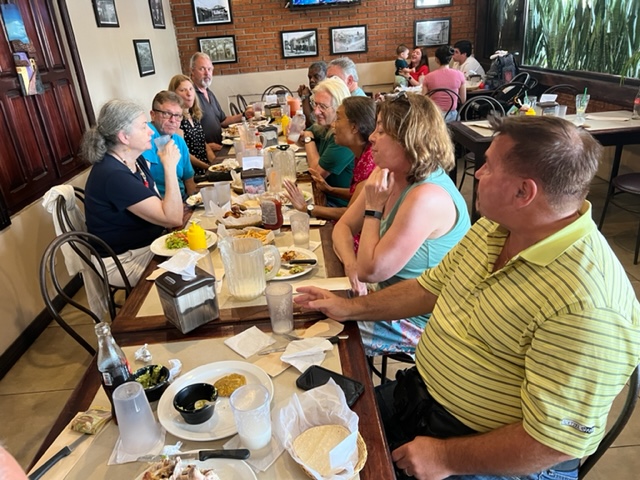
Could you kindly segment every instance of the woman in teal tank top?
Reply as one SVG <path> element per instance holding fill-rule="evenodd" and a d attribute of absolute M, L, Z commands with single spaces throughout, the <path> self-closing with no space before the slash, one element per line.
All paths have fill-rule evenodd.
<path fill-rule="evenodd" d="M 417 277 L 426 269 L 435 266 L 464 235 L 470 226 L 469 215 L 465 201 L 446 172 L 454 166 L 453 148 L 446 125 L 438 108 L 431 100 L 420 95 L 404 94 L 395 100 L 381 103 L 378 107 L 376 129 L 370 138 L 376 168 L 365 185 L 364 191 L 349 208 L 335 227 L 333 235 L 334 249 L 343 262 L 354 292 L 363 295 L 368 291 L 380 289 L 404 279 Z M 412 354 L 429 316 L 418 316 L 400 320 L 359 323 L 367 355 L 398 352 Z M 361 231 L 360 247 L 356 258 L 353 248 L 352 235 Z"/>

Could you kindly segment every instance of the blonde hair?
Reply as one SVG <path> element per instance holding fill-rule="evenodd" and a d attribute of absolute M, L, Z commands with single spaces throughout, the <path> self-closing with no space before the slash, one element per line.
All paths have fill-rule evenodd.
<path fill-rule="evenodd" d="M 176 93 L 177 90 L 181 83 L 188 81 L 194 88 L 194 94 L 196 88 L 191 79 L 187 75 L 179 74 L 172 77 L 169 83 L 168 90 Z M 202 110 L 199 104 L 199 99 L 196 93 L 193 106 L 190 109 L 184 108 L 185 112 L 188 112 L 194 120 L 199 121 L 203 115 Z"/>
<path fill-rule="evenodd" d="M 341 104 L 344 99 L 350 97 L 350 93 L 344 81 L 337 77 L 332 77 L 321 81 L 313 90 L 314 95 L 319 92 L 325 92 L 331 96 L 333 104 L 332 105 L 334 109 L 337 109 Z"/>

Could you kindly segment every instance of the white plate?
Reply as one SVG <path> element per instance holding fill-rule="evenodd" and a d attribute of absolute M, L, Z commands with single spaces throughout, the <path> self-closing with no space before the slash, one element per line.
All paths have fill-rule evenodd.
<path fill-rule="evenodd" d="M 233 140 L 229 139 L 223 139 L 221 143 L 223 144 L 221 145 L 233 146 L 234 143 Z"/>
<path fill-rule="evenodd" d="M 183 464 L 186 468 L 187 465 L 194 465 L 201 470 L 209 469 L 213 469 L 221 480 L 257 480 L 257 477 L 249 465 L 245 461 L 222 459 L 209 459 L 205 461 L 189 460 L 183 460 Z M 145 472 L 136 477 L 136 480 L 142 480 Z"/>
<path fill-rule="evenodd" d="M 196 194 L 190 196 L 186 199 L 185 203 L 190 206 L 195 207 L 201 207 L 203 206 L 202 197 L 200 193 L 196 193 Z"/>
<path fill-rule="evenodd" d="M 150 246 L 151 250 L 154 254 L 169 257 L 173 256 L 182 249 L 168 249 L 166 246 L 166 238 L 171 234 L 167 234 L 155 239 Z M 207 242 L 207 248 L 210 248 L 216 244 L 217 240 L 217 235 L 214 233 L 209 231 L 205 231 L 206 238 Z"/>
<path fill-rule="evenodd" d="M 237 430 L 229 402 L 229 397 L 219 397 L 215 405 L 214 415 L 207 422 L 196 425 L 187 424 L 179 413 L 173 406 L 173 398 L 183 387 L 195 383 L 213 383 L 223 376 L 233 373 L 238 373 L 245 376 L 248 384 L 261 384 L 265 386 L 273 399 L 273 383 L 264 370 L 250 363 L 242 361 L 221 361 L 200 366 L 181 376 L 168 387 L 159 400 L 157 410 L 158 418 L 162 426 L 170 433 L 181 439 L 197 441 L 205 441 L 221 439 L 236 434 Z"/>
<path fill-rule="evenodd" d="M 296 259 L 316 259 L 316 265 L 301 265 L 305 269 L 302 271 L 297 273 L 291 274 L 287 268 L 281 267 L 277 275 L 272 280 L 276 281 L 293 279 L 304 275 L 310 272 L 317 265 L 318 259 L 316 255 L 312 251 L 297 247 L 293 247 L 289 248 L 285 247 L 278 248 L 281 255 L 287 251 L 295 251 L 297 254 Z"/>

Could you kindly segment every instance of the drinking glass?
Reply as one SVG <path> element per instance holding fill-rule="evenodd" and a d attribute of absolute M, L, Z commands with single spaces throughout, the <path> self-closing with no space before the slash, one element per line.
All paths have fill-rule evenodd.
<path fill-rule="evenodd" d="M 585 120 L 585 113 L 589 102 L 590 96 L 589 94 L 577 94 L 576 97 L 576 119 L 578 125 L 582 125 Z"/>
<path fill-rule="evenodd" d="M 309 249 L 309 216 L 307 213 L 299 212 L 295 212 L 290 217 L 291 228 L 294 245 L 300 248 Z"/>
<path fill-rule="evenodd" d="M 233 392 L 230 398 L 230 404 L 241 441 L 243 446 L 251 450 L 258 450 L 268 446 L 271 440 L 272 430 L 270 412 L 270 395 L 267 389 L 261 384 L 248 384 L 239 388 Z"/>
<path fill-rule="evenodd" d="M 293 312 L 292 285 L 287 283 L 277 282 L 273 282 L 267 286 L 265 291 L 271 323 L 273 333 L 278 334 L 283 334 L 290 333 L 293 329 Z"/>
<path fill-rule="evenodd" d="M 135 455 L 143 455 L 149 452 L 157 445 L 161 438 L 161 430 L 153 414 L 141 383 L 133 381 L 122 384 L 113 391 L 113 402 L 117 418 L 123 450 L 128 454 Z"/>
<path fill-rule="evenodd" d="M 171 136 L 169 135 L 164 135 L 157 137 L 153 140 L 156 146 L 157 152 L 162 152 L 164 149 L 167 143 L 171 140 Z"/>

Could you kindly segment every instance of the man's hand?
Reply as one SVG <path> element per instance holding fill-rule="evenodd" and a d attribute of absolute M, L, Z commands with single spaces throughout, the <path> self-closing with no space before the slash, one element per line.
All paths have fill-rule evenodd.
<path fill-rule="evenodd" d="M 301 294 L 293 297 L 295 303 L 305 308 L 319 311 L 328 317 L 338 321 L 345 321 L 350 319 L 349 299 L 343 298 L 336 295 L 327 290 L 308 286 L 310 287 L 300 287 L 295 290 Z"/>
<path fill-rule="evenodd" d="M 304 95 L 309 96 L 310 96 L 311 93 L 309 88 L 305 85 L 300 85 L 298 88 L 297 92 L 300 98 L 301 97 Z"/>
<path fill-rule="evenodd" d="M 405 474 L 409 476 L 413 476 L 420 480 L 441 480 L 451 475 L 442 463 L 440 452 L 443 450 L 443 441 L 430 437 L 423 437 L 419 436 L 412 441 L 403 445 L 392 452 L 392 457 L 398 468 L 404 470 Z"/>

